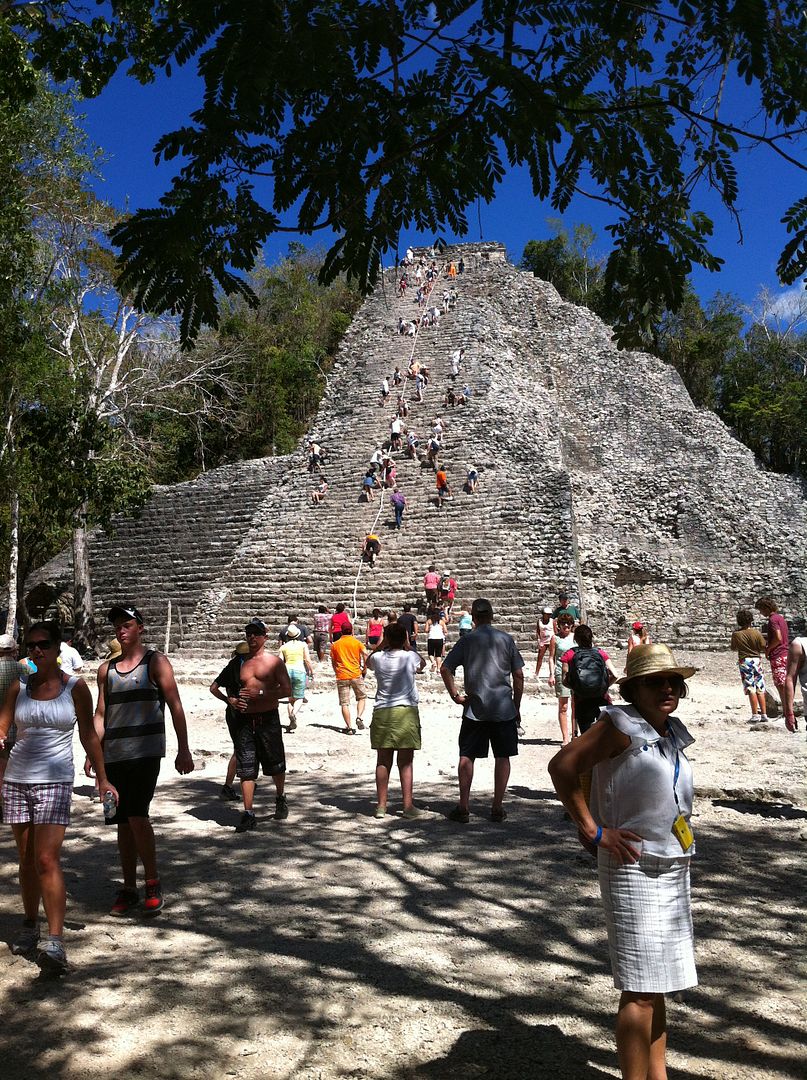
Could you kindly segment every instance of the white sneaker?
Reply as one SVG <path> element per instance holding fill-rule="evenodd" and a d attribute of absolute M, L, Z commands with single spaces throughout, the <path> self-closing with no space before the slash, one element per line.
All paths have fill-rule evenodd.
<path fill-rule="evenodd" d="M 41 970 L 57 974 L 62 974 L 67 970 L 68 966 L 65 948 L 63 942 L 52 938 L 46 938 L 38 947 L 36 960 Z"/>

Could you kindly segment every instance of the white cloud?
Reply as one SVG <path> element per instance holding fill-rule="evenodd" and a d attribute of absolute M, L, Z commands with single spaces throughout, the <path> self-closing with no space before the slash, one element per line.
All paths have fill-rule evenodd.
<path fill-rule="evenodd" d="M 772 301 L 769 312 L 769 317 L 789 322 L 807 316 L 807 295 L 806 282 L 803 282 L 784 290 L 778 294 L 772 292 L 769 297 Z"/>

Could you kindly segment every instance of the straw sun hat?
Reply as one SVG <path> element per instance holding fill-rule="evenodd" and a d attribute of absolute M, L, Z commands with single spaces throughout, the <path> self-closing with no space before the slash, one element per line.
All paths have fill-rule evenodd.
<path fill-rule="evenodd" d="M 658 643 L 635 646 L 628 655 L 626 665 L 626 674 L 616 682 L 621 686 L 631 680 L 646 676 L 659 674 L 678 675 L 685 679 L 695 674 L 700 669 L 690 666 L 682 666 L 677 664 L 671 649 L 667 645 Z"/>

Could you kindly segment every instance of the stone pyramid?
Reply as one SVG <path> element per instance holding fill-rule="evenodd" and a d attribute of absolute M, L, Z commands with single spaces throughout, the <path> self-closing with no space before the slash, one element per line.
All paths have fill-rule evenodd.
<path fill-rule="evenodd" d="M 362 621 L 375 606 L 388 610 L 422 599 L 422 576 L 431 562 L 458 579 L 460 601 L 484 594 L 493 601 L 497 622 L 531 651 L 537 612 L 565 586 L 579 598 L 600 642 L 624 641 L 627 624 L 637 617 L 649 622 L 655 639 L 696 647 L 726 644 L 737 608 L 770 591 L 787 617 L 799 623 L 807 607 L 807 496 L 798 482 L 766 471 L 713 413 L 695 408 L 676 372 L 651 355 L 617 351 L 607 328 L 593 313 L 562 301 L 553 287 L 508 264 L 501 244 L 465 244 L 447 248 L 437 263 L 463 258 L 466 271 L 455 280 L 458 303 L 413 340 L 398 333 L 398 320 L 418 317 L 412 289 L 401 299 L 392 272 L 364 303 L 344 338 L 311 434 L 329 450 L 327 499 L 314 507 L 304 442 L 292 455 L 224 466 L 178 486 L 157 487 L 139 519 L 117 519 L 112 535 L 96 532 L 90 537 L 94 600 L 100 621 L 112 601 L 128 598 L 142 608 L 154 640 L 162 640 L 169 600 L 172 608 L 171 647 L 193 655 L 222 655 L 238 640 L 246 618 L 257 614 L 276 627 L 297 610 L 309 621 L 317 604 L 345 603 Z M 447 421 L 443 455 L 454 497 L 438 510 L 432 466 L 396 455 L 399 485 L 410 502 L 402 532 L 393 531 L 389 501 L 359 502 L 361 480 L 372 452 L 387 437 L 396 399 L 380 406 L 380 383 L 397 365 L 405 372 L 412 352 L 433 374 L 421 405 L 408 386 L 409 426 L 425 441 L 438 414 Z M 32 598 L 69 590 L 72 572 L 67 551 L 32 576 L 26 587 Z M 454 349 L 468 349 L 458 385 L 471 387 L 470 403 L 462 408 L 443 408 Z M 379 533 L 383 549 L 374 569 L 360 566 L 360 543 L 371 528 Z M 461 490 L 471 464 L 480 472 L 479 490 L 471 496 Z M 438 302 L 449 284 L 440 278 L 430 303 Z"/>

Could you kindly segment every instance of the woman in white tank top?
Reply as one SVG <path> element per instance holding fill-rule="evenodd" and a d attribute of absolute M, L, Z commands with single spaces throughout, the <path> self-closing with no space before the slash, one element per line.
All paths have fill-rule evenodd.
<path fill-rule="evenodd" d="M 9 759 L 3 786 L 4 820 L 12 826 L 20 857 L 19 876 L 25 922 L 11 949 L 16 954 L 36 954 L 37 963 L 44 970 L 59 974 L 66 970 L 67 961 L 62 937 L 67 896 L 59 858 L 66 828 L 69 823 L 74 770 L 72 748 L 73 727 L 78 722 L 81 741 L 94 766 L 100 792 L 111 791 L 117 801 L 117 793 L 106 780 L 102 749 L 93 725 L 92 698 L 87 684 L 76 676 L 68 677 L 58 666 L 60 631 L 57 623 L 33 623 L 26 635 L 26 646 L 36 669 L 27 677 L 22 676 L 10 686 L 0 710 L 0 744 L 4 740 L 13 719 L 18 735 Z M 48 935 L 40 944 L 38 921 L 41 898 L 48 923 Z"/>

